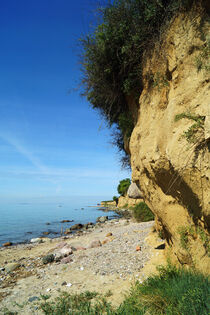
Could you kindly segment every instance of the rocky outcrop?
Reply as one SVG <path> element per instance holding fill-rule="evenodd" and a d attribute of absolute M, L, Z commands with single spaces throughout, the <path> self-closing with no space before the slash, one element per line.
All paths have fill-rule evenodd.
<path fill-rule="evenodd" d="M 141 188 L 145 201 L 156 216 L 156 226 L 164 235 L 170 248 L 173 258 L 183 264 L 193 265 L 203 271 L 208 272 L 210 264 L 208 255 L 209 255 L 210 199 L 210 130 L 209 126 L 210 108 L 210 87 L 208 59 L 210 38 L 208 38 L 209 26 L 208 21 L 201 7 L 196 7 L 185 13 L 180 14 L 173 19 L 162 37 L 151 54 L 145 57 L 143 73 L 144 87 L 140 97 L 140 104 L 137 122 L 130 139 L 130 146 L 132 173 L 132 180 Z"/>
<path fill-rule="evenodd" d="M 142 192 L 140 190 L 136 184 L 137 183 L 131 183 L 131 184 L 128 189 L 127 193 L 128 197 L 134 199 L 143 198 Z"/>
<path fill-rule="evenodd" d="M 138 199 L 130 198 L 127 196 L 120 196 L 118 200 L 118 208 L 125 208 L 127 209 L 134 206 L 140 202 L 144 200 L 143 199 L 139 199 L 138 197 Z"/>

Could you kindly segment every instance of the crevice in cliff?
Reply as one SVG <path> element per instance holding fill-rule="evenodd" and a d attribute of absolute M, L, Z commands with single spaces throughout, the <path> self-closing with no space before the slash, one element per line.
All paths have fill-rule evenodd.
<path fill-rule="evenodd" d="M 156 169 L 154 170 L 155 178 L 156 183 L 166 195 L 170 195 L 186 208 L 189 214 L 193 219 L 195 223 L 196 224 L 197 224 L 197 220 L 201 218 L 202 214 L 202 208 L 200 204 L 198 196 L 192 191 L 191 187 L 187 184 L 179 173 L 175 170 L 173 166 L 169 162 L 169 169 L 159 168 L 161 169 Z"/>

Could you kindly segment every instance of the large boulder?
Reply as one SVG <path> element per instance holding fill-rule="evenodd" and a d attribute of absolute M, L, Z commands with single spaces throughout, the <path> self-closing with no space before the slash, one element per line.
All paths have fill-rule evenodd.
<path fill-rule="evenodd" d="M 128 189 L 127 194 L 129 198 L 137 199 L 139 198 L 143 198 L 143 194 L 142 193 L 136 184 L 137 183 L 132 182 Z"/>

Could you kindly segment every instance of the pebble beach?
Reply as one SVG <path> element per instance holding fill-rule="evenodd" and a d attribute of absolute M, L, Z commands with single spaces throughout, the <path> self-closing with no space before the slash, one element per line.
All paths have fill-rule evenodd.
<path fill-rule="evenodd" d="M 44 238 L 41 243 L 24 244 L 12 246 L 0 249 L 0 314 L 5 314 L 5 310 L 8 309 L 19 314 L 44 314 L 39 308 L 40 300 L 40 294 L 45 295 L 49 295 L 51 300 L 64 291 L 71 293 L 79 293 L 85 291 L 96 291 L 103 294 L 110 292 L 109 301 L 116 306 L 120 304 L 133 283 L 137 280 L 141 282 L 145 280 L 155 269 L 156 265 L 165 262 L 164 255 L 164 250 L 158 250 L 157 248 L 163 241 L 159 239 L 154 231 L 154 221 L 137 223 L 130 219 L 121 218 L 99 223 L 88 229 L 79 231 L 76 233 L 53 239 Z M 52 262 L 48 258 L 53 256 Z"/>

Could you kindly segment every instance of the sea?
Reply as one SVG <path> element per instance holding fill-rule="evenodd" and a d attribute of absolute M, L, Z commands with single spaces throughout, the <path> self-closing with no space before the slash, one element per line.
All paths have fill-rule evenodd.
<path fill-rule="evenodd" d="M 12 242 L 13 244 L 22 243 L 27 243 L 33 238 L 44 236 L 43 232 L 49 232 L 48 237 L 52 238 L 60 236 L 62 230 L 64 231 L 74 224 L 80 223 L 84 224 L 90 222 L 96 223 L 97 217 L 107 215 L 110 220 L 118 216 L 114 211 L 104 212 L 99 205 L 102 200 L 109 200 L 109 198 L 105 196 L 89 197 L 85 196 L 75 196 L 77 197 L 47 198 L 39 198 L 16 200 L 2 200 L 0 203 L 0 246 L 6 242 Z M 62 220 L 73 220 L 73 222 L 61 223 Z"/>

